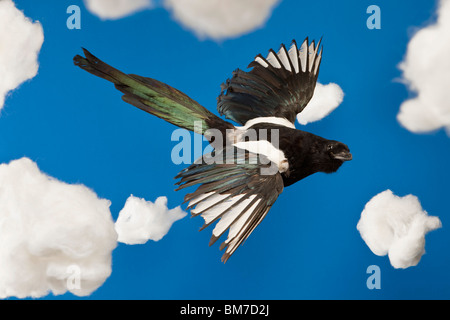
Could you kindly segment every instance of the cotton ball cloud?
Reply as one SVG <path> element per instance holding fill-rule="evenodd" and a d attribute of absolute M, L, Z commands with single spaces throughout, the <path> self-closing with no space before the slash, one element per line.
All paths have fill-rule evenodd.
<path fill-rule="evenodd" d="M 403 73 L 403 80 L 411 91 L 415 93 L 415 97 L 405 101 L 401 105 L 397 118 L 401 125 L 412 132 L 419 133 L 433 131 L 441 128 L 445 128 L 450 136 L 450 90 L 448 90 L 450 83 L 450 32 L 450 0 L 441 0 L 437 13 L 438 17 L 436 22 L 418 31 L 409 42 L 404 60 L 399 66 Z"/>
<path fill-rule="evenodd" d="M 21 298 L 28 297 L 42 297 L 51 292 L 56 295 L 62 294 L 68 291 L 79 296 L 86 296 L 101 286 L 111 273 L 111 254 L 117 243 L 117 236 L 109 208 L 110 204 L 109 200 L 99 199 L 95 193 L 83 185 L 70 185 L 43 174 L 34 162 L 26 157 L 0 166 L 0 299 L 12 296 Z"/>
<path fill-rule="evenodd" d="M 330 83 L 326 85 L 321 84 L 317 82 L 313 96 L 308 104 L 301 113 L 297 114 L 297 119 L 300 124 L 305 125 L 308 123 L 317 121 L 322 119 L 329 114 L 341 104 L 343 100 L 344 94 L 340 86 L 334 83 Z"/>
<path fill-rule="evenodd" d="M 90 12 L 98 17 L 103 20 L 114 20 L 122 18 L 143 10 L 148 9 L 152 7 L 152 0 L 84 0 L 86 7 Z"/>
<path fill-rule="evenodd" d="M 43 28 L 39 22 L 33 22 L 29 19 L 19 10 L 15 6 L 11 0 L 2 0 L 0 3 L 0 95 L 0 110 L 4 107 L 5 96 L 12 90 L 16 89 L 22 83 L 36 76 L 39 67 L 38 62 L 38 55 L 44 40 Z"/>
<path fill-rule="evenodd" d="M 118 234 L 118 241 L 128 244 L 141 244 L 145 243 L 149 240 L 158 241 L 166 235 L 174 222 L 185 217 L 186 213 L 179 207 L 169 210 L 167 206 L 167 197 L 158 197 L 154 203 L 131 195 L 127 200 L 123 208 L 120 212 L 115 227 Z"/>
<path fill-rule="evenodd" d="M 215 40 L 219 40 L 241 36 L 263 26 L 270 16 L 273 9 L 280 0 L 229 0 L 225 1 L 219 0 L 161 0 L 162 5 L 172 13 L 173 18 L 183 26 L 193 32 L 200 38 L 210 38 Z M 84 0 L 87 9 L 92 13 L 104 20 L 113 20 L 122 18 L 142 10 L 154 8 L 154 3 L 150 0 Z"/>
<path fill-rule="evenodd" d="M 199 38 L 211 38 L 217 40 L 236 37 L 254 30 L 262 26 L 268 19 L 278 0 L 229 0 L 225 1 L 221 0 L 165 0 L 164 4 L 167 9 L 172 12 L 174 18 L 184 26 L 195 33 Z"/>
<path fill-rule="evenodd" d="M 357 229 L 368 246 L 374 254 L 381 256 L 388 255 L 391 265 L 395 268 L 406 268 L 417 265 L 425 251 L 425 235 L 429 232 L 441 227 L 441 220 L 437 217 L 430 216 L 423 210 L 417 197 L 412 195 L 401 197 L 394 195 L 391 190 L 386 190 L 372 198 L 366 205 L 357 224 Z"/>

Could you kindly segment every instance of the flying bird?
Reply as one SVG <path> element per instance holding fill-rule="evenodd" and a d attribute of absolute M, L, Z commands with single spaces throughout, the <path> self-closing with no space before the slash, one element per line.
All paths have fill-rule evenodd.
<path fill-rule="evenodd" d="M 318 136 L 295 128 L 295 117 L 304 110 L 313 95 L 317 80 L 323 52 L 319 41 L 317 45 L 306 38 L 299 47 L 294 39 L 288 49 L 282 44 L 278 52 L 270 49 L 266 58 L 259 53 L 248 66 L 249 72 L 236 69 L 221 87 L 221 92 L 217 99 L 217 109 L 220 115 L 233 121 L 236 125 L 217 116 L 180 91 L 157 80 L 133 74 L 126 74 L 105 63 L 83 48 L 85 56 L 75 55 L 74 64 L 91 73 L 112 82 L 121 93 L 124 101 L 179 127 L 204 135 L 210 142 L 214 150 L 208 157 L 202 157 L 177 175 L 179 189 L 199 185 L 195 191 L 186 195 L 185 199 L 193 216 L 202 216 L 205 222 L 201 230 L 215 223 L 210 244 L 215 243 L 228 229 L 228 236 L 219 248 L 224 251 L 222 262 L 226 261 L 262 221 L 285 187 L 289 186 L 316 172 L 333 173 L 346 161 L 353 159 L 348 147 L 343 143 Z"/>

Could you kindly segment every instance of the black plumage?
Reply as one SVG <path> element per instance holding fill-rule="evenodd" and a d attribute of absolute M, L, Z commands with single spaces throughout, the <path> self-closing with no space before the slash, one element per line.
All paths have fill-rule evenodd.
<path fill-rule="evenodd" d="M 178 190 L 199 185 L 195 191 L 186 195 L 185 199 L 193 216 L 202 216 L 205 221 L 203 229 L 215 223 L 210 245 L 214 243 L 228 230 L 228 236 L 219 249 L 226 249 L 222 259 L 224 263 L 248 237 L 264 218 L 284 188 L 316 172 L 334 173 L 345 161 L 352 159 L 349 148 L 341 142 L 326 139 L 295 128 L 296 117 L 307 105 L 313 95 L 319 71 L 322 55 L 320 47 L 306 38 L 300 47 L 293 41 L 288 51 L 283 44 L 277 53 L 271 49 L 266 58 L 258 54 L 249 65 L 250 71 L 235 70 L 231 78 L 224 83 L 217 102 L 217 107 L 220 114 L 243 126 L 236 126 L 214 115 L 182 92 L 156 80 L 122 72 L 108 65 L 84 49 L 86 57 L 74 56 L 74 63 L 86 71 L 110 81 L 124 94 L 123 100 L 149 113 L 157 116 L 177 126 L 205 135 L 215 149 L 212 153 L 203 157 L 177 175 Z M 194 123 L 199 121 L 200 127 Z"/>
<path fill-rule="evenodd" d="M 322 51 L 318 52 L 320 43 L 316 46 L 314 40 L 309 45 L 307 37 L 299 50 L 294 39 L 289 50 L 282 44 L 277 55 L 271 48 L 267 59 L 260 54 L 247 66 L 253 69 L 247 72 L 238 69 L 233 72 L 233 77 L 227 80 L 222 86 L 222 91 L 218 99 L 218 111 L 227 118 L 244 125 L 248 120 L 258 117 L 268 117 L 272 116 L 285 118 L 294 124 L 297 114 L 302 111 L 313 96 L 321 61 Z M 294 52 L 290 57 L 289 52 Z"/>

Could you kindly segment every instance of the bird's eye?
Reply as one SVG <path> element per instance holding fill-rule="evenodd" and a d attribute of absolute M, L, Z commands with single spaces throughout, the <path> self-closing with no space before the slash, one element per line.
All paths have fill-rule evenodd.
<path fill-rule="evenodd" d="M 330 151 L 333 149 L 333 145 L 331 144 L 330 143 L 327 147 L 327 150 Z"/>

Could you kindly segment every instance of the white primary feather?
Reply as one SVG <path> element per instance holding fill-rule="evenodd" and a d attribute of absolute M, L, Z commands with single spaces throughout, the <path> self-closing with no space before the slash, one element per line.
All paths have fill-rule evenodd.
<path fill-rule="evenodd" d="M 307 39 L 305 39 L 305 40 L 302 44 L 299 50 L 299 54 L 301 66 L 302 71 L 305 72 L 306 72 L 307 56 L 308 52 L 307 43 Z"/>
<path fill-rule="evenodd" d="M 215 194 L 212 192 L 203 194 L 191 201 L 190 206 L 193 200 L 197 204 L 196 208 L 191 210 L 194 215 L 204 211 L 201 215 L 207 225 L 223 214 L 213 231 L 214 236 L 218 237 L 227 229 L 228 229 L 232 224 L 235 231 L 234 223 L 239 215 L 252 201 L 257 195 L 253 195 L 236 205 L 234 205 L 246 195 L 242 194 L 232 197 L 228 194 Z M 246 210 L 250 213 L 257 207 L 253 205 L 251 210 Z M 236 223 L 239 222 L 242 227 L 243 222 L 240 217 Z M 231 197 L 223 202 L 227 197 Z M 233 235 L 238 232 L 234 231 Z M 259 199 L 256 204 L 260 201 Z"/>
<path fill-rule="evenodd" d="M 234 226 L 234 223 L 236 219 L 242 212 L 251 202 L 257 195 L 253 195 L 248 198 L 244 200 L 237 205 L 233 208 L 225 213 L 220 220 L 216 225 L 213 231 L 214 236 L 218 237 L 227 229 L 232 225 Z M 234 197 L 230 200 L 231 205 L 236 203 L 240 199 L 241 199 L 243 195 L 238 196 Z"/>
<path fill-rule="evenodd" d="M 214 192 L 208 192 L 210 193 L 205 193 L 198 196 L 194 198 L 190 201 L 188 206 L 190 207 L 194 206 L 204 199 L 214 194 Z"/>
<path fill-rule="evenodd" d="M 229 199 L 217 204 L 211 208 L 207 210 L 201 214 L 202 218 L 204 219 L 206 224 L 208 224 L 214 220 L 228 210 L 233 205 L 244 196 L 244 194 L 232 197 Z M 223 198 L 218 201 L 230 196 L 229 194 L 219 195 L 221 196 L 225 196 Z M 226 212 L 223 216 L 227 216 Z M 228 212 L 235 210 L 233 209 L 229 211 Z"/>
<path fill-rule="evenodd" d="M 193 214 L 197 214 L 214 205 L 225 199 L 228 195 L 224 194 L 220 194 L 212 192 L 208 192 L 210 193 L 203 194 L 195 198 L 190 201 L 189 206 L 194 206 L 195 204 L 195 209 L 190 210 Z"/>
<path fill-rule="evenodd" d="M 240 219 L 242 222 L 242 226 L 234 228 L 234 225 L 230 228 L 230 233 L 226 241 L 228 245 L 226 252 L 230 255 L 236 250 L 240 243 L 240 241 L 250 222 L 253 220 L 249 218 L 251 214 L 255 209 L 257 205 L 255 205 L 243 215 Z M 264 218 L 268 212 L 270 208 L 267 208 L 255 224 L 258 225 Z M 246 237 L 247 237 L 253 232 L 254 228 L 250 232 Z M 235 229 L 231 230 L 233 228 Z"/>
<path fill-rule="evenodd" d="M 318 72 L 318 70 L 320 63 L 322 55 L 322 49 L 319 53 L 319 54 L 316 60 L 314 74 L 317 74 Z"/>
<path fill-rule="evenodd" d="M 255 59 L 256 63 L 257 62 L 265 68 L 266 68 L 270 65 L 264 61 L 261 57 L 257 56 Z"/>
<path fill-rule="evenodd" d="M 299 61 L 298 63 L 299 57 L 299 52 L 297 48 L 295 41 L 291 46 L 288 52 L 289 54 L 290 59 L 292 62 L 294 69 L 295 73 L 299 73 Z"/>
<path fill-rule="evenodd" d="M 308 49 L 309 59 L 308 57 L 309 62 L 308 69 L 310 73 L 312 70 L 312 69 L 314 63 L 316 50 L 315 52 L 315 46 L 314 42 L 311 42 Z"/>
<path fill-rule="evenodd" d="M 289 61 L 288 55 L 284 46 L 281 46 L 281 47 L 277 55 L 278 55 L 279 58 L 283 65 L 286 70 L 291 71 L 291 69 Z"/>
<path fill-rule="evenodd" d="M 261 199 L 258 199 L 236 222 L 231 226 L 229 232 L 227 240 L 224 242 L 228 243 L 235 237 L 237 236 L 239 232 L 243 229 L 244 225 L 248 220 L 251 215 L 255 210 Z M 249 197 L 254 200 L 255 195 L 251 196 L 253 197 Z"/>
<path fill-rule="evenodd" d="M 277 58 L 273 52 L 271 51 L 270 51 L 266 59 L 273 67 L 280 69 L 281 67 L 281 66 Z"/>

